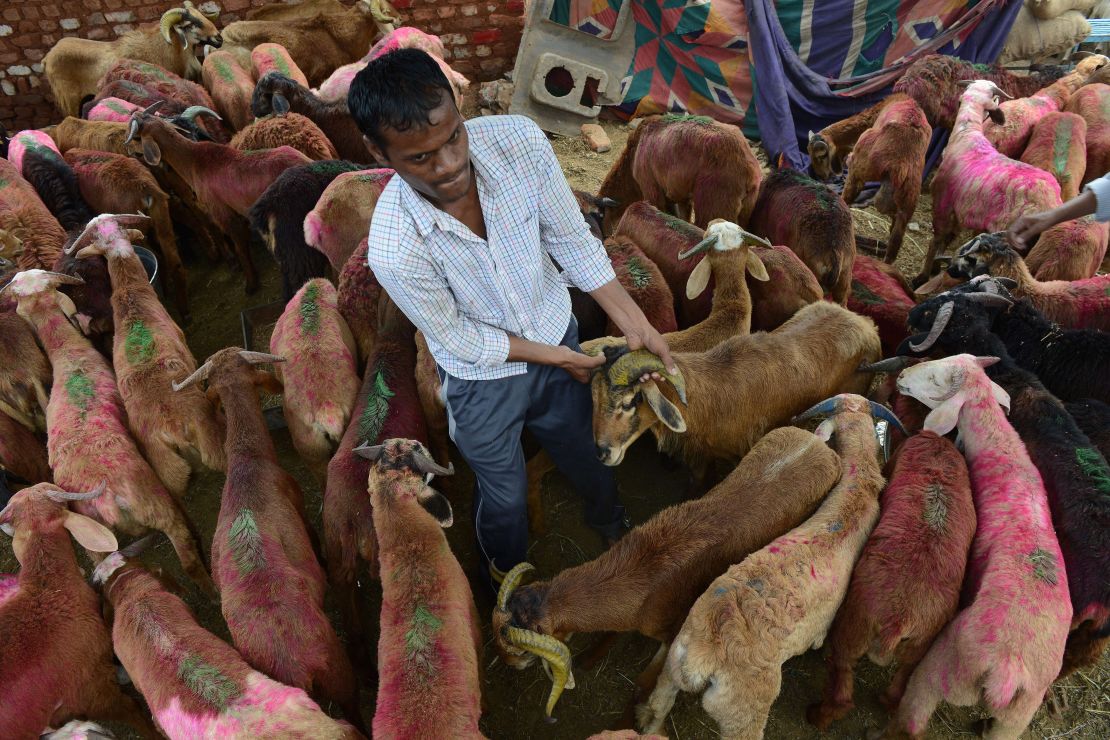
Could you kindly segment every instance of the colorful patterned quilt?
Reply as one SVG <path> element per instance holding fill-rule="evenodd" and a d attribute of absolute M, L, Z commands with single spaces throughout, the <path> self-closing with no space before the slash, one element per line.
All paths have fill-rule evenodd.
<path fill-rule="evenodd" d="M 977 62 L 994 61 L 1021 4 L 1020 0 L 736 0 L 556 0 L 550 18 L 598 37 L 609 37 L 622 2 L 632 2 L 637 51 L 624 84 L 626 91 L 619 112 L 630 117 L 660 112 L 689 112 L 739 124 L 750 138 L 762 138 L 772 157 L 782 152 L 798 168 L 808 164 L 799 147 L 809 129 L 815 130 L 865 107 L 887 92 L 904 68 L 922 54 L 940 51 Z"/>

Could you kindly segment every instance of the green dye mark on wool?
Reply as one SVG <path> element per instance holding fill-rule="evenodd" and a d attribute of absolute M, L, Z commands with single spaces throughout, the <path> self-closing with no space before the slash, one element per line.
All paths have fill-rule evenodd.
<path fill-rule="evenodd" d="M 388 387 L 385 376 L 385 370 L 380 363 L 377 368 L 374 380 L 368 393 L 365 407 L 359 419 L 359 439 L 372 444 L 376 442 L 381 433 L 388 415 L 389 407 L 389 400 L 396 395 Z"/>
<path fill-rule="evenodd" d="M 11 180 L 0 177 L 0 189 L 2 189 L 8 186 L 11 182 Z"/>
<path fill-rule="evenodd" d="M 108 109 L 116 113 L 123 115 L 129 115 L 131 111 L 126 107 L 118 102 L 113 100 L 108 100 L 104 103 Z"/>
<path fill-rule="evenodd" d="M 626 269 L 629 276 L 634 287 L 638 289 L 648 286 L 651 282 L 651 275 L 648 269 L 637 256 L 631 256 L 626 263 Z"/>
<path fill-rule="evenodd" d="M 230 527 L 228 535 L 228 540 L 232 555 L 240 574 L 245 575 L 265 566 L 265 557 L 261 535 L 251 509 L 242 509 Z"/>
<path fill-rule="evenodd" d="M 930 528 L 939 531 L 944 529 L 946 523 L 948 511 L 948 501 L 943 487 L 937 484 L 931 484 L 926 487 L 923 515 L 923 519 Z"/>
<path fill-rule="evenodd" d="M 147 362 L 153 358 L 155 347 L 155 340 L 153 335 L 141 320 L 136 320 L 129 325 L 124 345 L 126 360 L 133 365 L 137 365 Z"/>
<path fill-rule="evenodd" d="M 851 285 L 851 292 L 854 298 L 865 305 L 876 305 L 884 303 L 883 299 L 878 295 L 872 291 L 864 284 L 856 280 L 852 280 Z"/>
<path fill-rule="evenodd" d="M 659 215 L 665 226 L 671 230 L 690 237 L 699 236 L 697 232 L 697 228 L 688 222 L 664 211 L 659 211 Z"/>
<path fill-rule="evenodd" d="M 270 49 L 268 53 L 276 69 L 285 76 L 291 78 L 291 69 L 285 57 L 276 49 Z"/>
<path fill-rule="evenodd" d="M 189 652 L 182 657 L 177 667 L 177 676 L 189 689 L 194 694 L 221 711 L 233 700 L 242 694 L 238 685 L 216 667 L 209 664 L 196 654 Z"/>
<path fill-rule="evenodd" d="M 212 63 L 219 78 L 229 83 L 234 82 L 235 78 L 234 73 L 229 62 L 221 59 Z"/>
<path fill-rule="evenodd" d="M 410 629 L 405 633 L 405 640 L 407 659 L 412 662 L 417 669 L 427 674 L 434 672 L 431 647 L 436 633 L 442 628 L 443 622 L 423 604 L 418 604 L 413 612 Z"/>
<path fill-rule="evenodd" d="M 94 395 L 94 388 L 92 380 L 80 369 L 76 369 L 65 382 L 65 386 L 69 402 L 81 410 L 81 418 L 84 419 L 90 402 Z"/>
<path fill-rule="evenodd" d="M 1105 494 L 1110 494 L 1110 472 L 1104 464 L 1099 452 L 1093 448 L 1081 448 L 1075 450 L 1076 458 L 1081 470 L 1087 477 L 1092 479 L 1097 490 Z"/>
<path fill-rule="evenodd" d="M 981 72 L 991 72 L 991 66 L 986 64 L 980 63 L 974 63 L 970 66 L 976 71 Z"/>
<path fill-rule="evenodd" d="M 311 335 L 316 335 L 319 330 L 319 306 L 318 302 L 319 292 L 319 287 L 314 283 L 307 286 L 303 294 L 299 306 L 299 311 L 302 321 L 302 332 Z"/>
<path fill-rule="evenodd" d="M 677 114 L 671 113 L 662 115 L 662 120 L 667 124 L 684 122 L 688 122 L 700 125 L 709 126 L 713 125 L 714 121 L 711 117 L 685 114 Z"/>
<path fill-rule="evenodd" d="M 1069 148 L 1073 133 L 1073 123 L 1071 119 L 1061 119 L 1061 123 L 1056 132 L 1053 150 L 1053 173 L 1058 176 L 1062 176 L 1066 174 L 1068 160 Z"/>
<path fill-rule="evenodd" d="M 1056 560 L 1052 553 L 1042 548 L 1037 548 L 1027 556 L 1032 565 L 1034 578 L 1056 586 L 1058 580 Z"/>

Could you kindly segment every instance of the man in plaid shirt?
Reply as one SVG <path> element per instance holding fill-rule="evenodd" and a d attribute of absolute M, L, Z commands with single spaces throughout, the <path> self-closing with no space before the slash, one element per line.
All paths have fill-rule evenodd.
<path fill-rule="evenodd" d="M 612 543 L 628 525 L 611 470 L 600 463 L 593 444 L 588 379 L 605 359 L 580 352 L 565 279 L 591 294 L 626 336 L 631 349 L 646 348 L 674 367 L 666 343 L 618 282 L 603 246 L 591 235 L 546 136 L 530 119 L 517 116 L 497 116 L 464 121 L 455 104 L 452 88 L 434 60 L 421 50 L 402 49 L 373 60 L 352 82 L 347 103 L 373 157 L 397 172 L 376 203 L 369 235 L 368 265 L 394 302 L 425 335 L 442 379 L 451 438 L 477 477 L 475 521 L 479 549 L 494 579 L 525 559 L 527 548 L 526 474 L 520 436 L 524 426 L 530 429 L 584 498 L 586 521 Z"/>

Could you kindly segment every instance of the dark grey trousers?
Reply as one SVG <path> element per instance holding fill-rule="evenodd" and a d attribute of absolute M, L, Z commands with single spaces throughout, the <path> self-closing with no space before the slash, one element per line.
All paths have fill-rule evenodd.
<path fill-rule="evenodd" d="M 448 414 L 450 437 L 476 476 L 475 525 L 479 549 L 484 561 L 503 573 L 526 559 L 528 541 L 526 469 L 520 438 L 524 427 L 528 428 L 584 499 L 585 521 L 604 536 L 618 535 L 625 510 L 618 500 L 613 471 L 597 459 L 592 431 L 592 401 L 588 384 L 579 383 L 561 368 L 530 364 L 526 374 L 491 380 L 463 380 L 448 375 L 439 367 Z M 561 343 L 578 351 L 577 324 L 573 319 Z"/>

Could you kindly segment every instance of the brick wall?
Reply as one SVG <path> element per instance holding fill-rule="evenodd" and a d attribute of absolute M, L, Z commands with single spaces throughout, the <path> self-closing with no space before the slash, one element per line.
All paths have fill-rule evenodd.
<path fill-rule="evenodd" d="M 23 128 L 44 126 L 61 120 L 42 74 L 42 57 L 60 37 L 72 36 L 105 41 L 145 24 L 156 23 L 164 11 L 178 5 L 170 0 L 2 0 L 0 8 L 0 122 L 12 133 Z M 458 71 L 475 81 L 494 79 L 513 67 L 521 33 L 524 0 L 391 0 L 407 24 L 441 36 L 447 51 L 447 60 Z M 269 0 L 213 0 L 203 3 L 193 0 L 198 7 L 216 6 L 221 10 L 218 27 L 240 19 L 246 9 L 268 4 Z"/>

